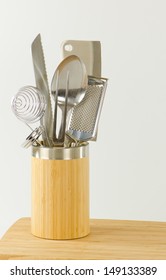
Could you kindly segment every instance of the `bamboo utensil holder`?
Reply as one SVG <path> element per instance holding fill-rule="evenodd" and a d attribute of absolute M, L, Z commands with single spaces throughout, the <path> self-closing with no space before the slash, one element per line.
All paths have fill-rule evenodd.
<path fill-rule="evenodd" d="M 49 239 L 71 239 L 83 237 L 89 234 L 89 155 L 88 157 L 89 149 L 88 144 L 82 146 L 69 148 L 59 147 L 48 148 L 38 147 L 32 147 L 32 205 L 31 228 L 32 234 L 39 237 Z"/>

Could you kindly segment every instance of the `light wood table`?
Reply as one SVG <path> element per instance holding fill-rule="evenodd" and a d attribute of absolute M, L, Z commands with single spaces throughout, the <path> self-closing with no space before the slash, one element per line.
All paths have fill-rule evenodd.
<path fill-rule="evenodd" d="M 92 259 L 99 260 L 115 260 L 134 259 L 138 260 L 149 259 L 155 259 L 157 260 L 162 259 L 166 260 L 166 223 L 160 222 L 131 221 L 113 220 L 91 220 L 91 233 L 86 237 L 73 240 L 47 240 L 38 238 L 32 235 L 30 231 L 30 218 L 23 218 L 19 220 L 9 229 L 0 242 L 0 259 L 8 259 L 12 260 L 17 259 L 21 260 L 24 259 L 35 260 L 33 259 L 42 260 L 46 259 L 49 260 L 79 260 L 84 259 L 88 260 Z"/>

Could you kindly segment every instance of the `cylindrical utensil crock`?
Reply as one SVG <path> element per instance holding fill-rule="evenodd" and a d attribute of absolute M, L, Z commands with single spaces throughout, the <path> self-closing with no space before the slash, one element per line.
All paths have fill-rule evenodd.
<path fill-rule="evenodd" d="M 72 239 L 86 236 L 89 232 L 89 154 L 89 145 L 88 144 L 77 147 L 68 148 L 58 147 L 49 148 L 45 147 L 32 147 L 32 205 L 31 228 L 32 234 L 39 237 L 49 239 Z"/>

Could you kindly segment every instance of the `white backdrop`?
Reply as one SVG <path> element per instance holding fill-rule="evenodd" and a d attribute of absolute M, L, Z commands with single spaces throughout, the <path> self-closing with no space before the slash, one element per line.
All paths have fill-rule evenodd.
<path fill-rule="evenodd" d="M 38 33 L 41 33 L 45 54 L 48 74 L 50 82 L 54 71 L 62 57 L 60 48 L 61 42 L 68 39 L 79 40 L 100 40 L 102 45 L 102 62 L 103 76 L 109 78 L 109 83 L 101 117 L 98 138 L 98 142 L 90 144 L 91 173 L 90 186 L 90 203 L 91 217 L 96 218 L 127 219 L 166 221 L 166 98 L 166 2 L 159 0 L 90 0 L 69 0 L 27 0 L 0 0 L 0 79 L 1 83 L 0 120 L 0 141 L 1 151 L 0 164 L 1 168 L 0 199 L 0 237 L 6 231 L 9 226 L 19 218 L 25 216 L 30 216 L 31 201 L 30 196 L 30 150 L 24 150 L 20 145 L 29 133 L 28 128 L 22 123 L 18 121 L 11 111 L 10 104 L 11 98 L 22 85 L 35 85 L 31 55 L 31 43 Z"/>

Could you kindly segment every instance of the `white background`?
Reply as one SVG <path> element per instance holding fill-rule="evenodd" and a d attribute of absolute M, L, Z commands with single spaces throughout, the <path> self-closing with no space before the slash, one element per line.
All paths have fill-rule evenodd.
<path fill-rule="evenodd" d="M 98 142 L 90 144 L 91 175 L 90 184 L 91 199 L 90 203 L 91 217 L 96 218 L 127 219 L 141 220 L 166 221 L 166 66 L 166 2 L 159 0 L 90 0 L 46 0 L 0 0 L 0 136 L 0 227 L 0 236 L 2 236 L 9 226 L 19 218 L 25 216 L 30 216 L 31 201 L 30 196 L 30 150 L 24 150 L 20 145 L 31 131 L 11 113 L 10 102 L 12 97 L 23 85 L 35 85 L 31 55 L 31 43 L 38 33 L 41 33 L 47 66 L 48 76 L 50 82 L 55 69 L 62 58 L 60 48 L 61 42 L 68 39 L 79 40 L 100 40 L 102 45 L 102 70 L 103 76 L 109 78 L 109 82 L 99 127 Z"/>

